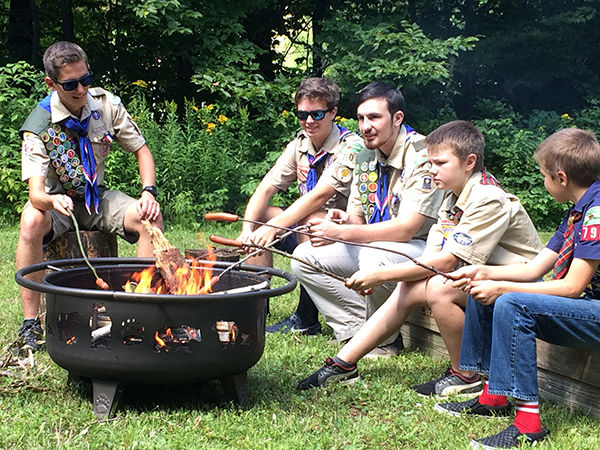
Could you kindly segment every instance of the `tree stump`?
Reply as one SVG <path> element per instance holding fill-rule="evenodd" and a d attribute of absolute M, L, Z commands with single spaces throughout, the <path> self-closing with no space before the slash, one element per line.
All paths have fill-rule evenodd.
<path fill-rule="evenodd" d="M 100 231 L 81 231 L 80 234 L 84 250 L 88 258 L 108 257 L 118 257 L 118 249 L 117 236 L 104 233 Z M 76 232 L 72 231 L 61 236 L 50 243 L 44 250 L 44 259 L 48 261 L 64 259 L 83 258 L 79 246 Z"/>
<path fill-rule="evenodd" d="M 217 261 L 235 262 L 240 259 L 240 255 L 236 249 L 232 249 L 224 247 L 216 247 L 213 251 L 216 257 Z M 197 259 L 203 260 L 207 259 L 209 251 L 205 249 L 185 249 L 185 255 L 186 259 L 192 260 Z"/>

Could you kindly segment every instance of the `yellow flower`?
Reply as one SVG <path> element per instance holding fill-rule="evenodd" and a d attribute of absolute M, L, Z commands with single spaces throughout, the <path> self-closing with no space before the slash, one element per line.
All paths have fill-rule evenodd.
<path fill-rule="evenodd" d="M 211 122 L 207 124 L 206 132 L 209 132 L 207 133 L 212 134 L 212 132 L 217 125 L 214 123 Z"/>
<path fill-rule="evenodd" d="M 210 105 L 205 106 L 205 109 L 210 111 L 214 109 L 214 105 L 212 104 L 208 104 Z"/>
<path fill-rule="evenodd" d="M 546 127 L 546 126 L 543 125 L 539 127 L 539 131 L 545 131 Z"/>
<path fill-rule="evenodd" d="M 346 121 L 348 121 L 348 119 L 344 117 L 338 116 L 336 116 L 335 120 L 334 118 L 335 123 L 340 123 Z"/>
<path fill-rule="evenodd" d="M 199 110 L 198 107 L 197 107 L 194 105 L 192 105 L 192 109 L 196 112 Z"/>
<path fill-rule="evenodd" d="M 568 115 L 570 114 L 566 113 L 561 116 L 561 119 L 566 120 L 572 120 L 572 118 Z"/>
<path fill-rule="evenodd" d="M 146 87 L 147 89 L 148 85 L 145 81 L 142 80 L 138 80 L 132 83 L 132 84 L 140 87 L 145 89 Z"/>
<path fill-rule="evenodd" d="M 289 116 L 289 112 L 287 110 L 283 110 L 281 114 L 284 118 L 285 117 Z"/>
<path fill-rule="evenodd" d="M 222 114 L 218 116 L 218 119 L 217 119 L 220 124 L 223 124 L 227 122 L 228 120 L 228 118 Z"/>

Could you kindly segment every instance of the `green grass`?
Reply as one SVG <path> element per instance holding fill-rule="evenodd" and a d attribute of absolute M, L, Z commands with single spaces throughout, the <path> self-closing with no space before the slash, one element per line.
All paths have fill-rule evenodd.
<path fill-rule="evenodd" d="M 6 449 L 298 449 L 467 449 L 469 440 L 498 432 L 510 424 L 510 419 L 483 419 L 453 418 L 439 414 L 432 409 L 437 400 L 420 397 L 410 389 L 411 385 L 439 376 L 448 362 L 435 360 L 416 351 L 406 350 L 396 359 L 360 362 L 361 380 L 354 387 L 336 386 L 304 392 L 295 391 L 295 383 L 321 365 L 325 357 L 334 355 L 336 348 L 327 343 L 334 335 L 325 327 L 325 334 L 315 338 L 285 335 L 268 335 L 263 357 L 249 372 L 250 411 L 242 411 L 225 401 L 218 381 L 195 386 L 164 386 L 159 388 L 137 385 L 128 386 L 121 400 L 114 420 L 98 422 L 92 411 L 89 392 L 85 386 L 66 388 L 67 372 L 53 364 L 45 351 L 35 355 L 36 367 L 30 374 L 16 372 L 15 377 L 0 377 L 0 448 Z M 600 420 L 587 418 L 562 407 L 544 401 L 541 406 L 544 425 L 552 430 L 551 438 L 537 448 L 550 449 L 599 449 Z M 0 269 L 4 275 L 0 283 L 0 339 L 3 344 L 12 341 L 22 318 L 17 284 L 13 281 L 17 228 L 0 229 Z M 267 323 L 273 323 L 290 314 L 295 308 L 298 291 L 271 300 L 271 315 Z M 196 233 L 179 229 L 166 231 L 169 240 L 182 249 L 202 246 Z M 238 230 L 229 226 L 203 231 L 207 237 L 211 232 L 234 238 Z M 132 256 L 136 249 L 120 242 L 121 256 Z M 277 257 L 276 267 L 289 268 L 287 261 Z"/>

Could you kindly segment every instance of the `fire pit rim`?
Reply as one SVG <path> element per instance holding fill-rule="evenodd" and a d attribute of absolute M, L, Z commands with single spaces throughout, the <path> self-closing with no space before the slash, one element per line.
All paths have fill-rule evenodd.
<path fill-rule="evenodd" d="M 64 295 L 83 296 L 90 298 L 151 302 L 174 301 L 192 301 L 212 300 L 217 296 L 224 299 L 235 295 L 235 298 L 246 298 L 265 297 L 265 289 L 238 293 L 213 293 L 201 295 L 142 294 L 111 290 L 75 288 L 54 285 L 43 281 L 39 282 L 25 278 L 26 275 L 54 268 L 60 269 L 64 267 L 73 268 L 86 268 L 84 258 L 62 260 L 48 261 L 28 266 L 17 271 L 14 278 L 18 284 L 25 287 L 39 292 Z M 268 273 L 272 276 L 281 277 L 289 282 L 284 285 L 276 288 L 268 289 L 269 297 L 275 297 L 292 291 L 297 286 L 297 279 L 291 274 L 282 270 L 264 266 L 240 264 L 238 269 L 243 271 Z M 155 264 L 155 258 L 90 258 L 89 260 L 96 270 L 111 264 L 115 266 L 140 265 L 144 264 L 149 265 Z M 236 262 L 206 261 L 215 267 L 224 269 Z"/>

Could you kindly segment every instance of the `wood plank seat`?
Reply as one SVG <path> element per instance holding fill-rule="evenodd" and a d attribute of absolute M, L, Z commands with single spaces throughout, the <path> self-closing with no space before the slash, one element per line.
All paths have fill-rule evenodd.
<path fill-rule="evenodd" d="M 567 405 L 572 410 L 580 410 L 583 414 L 600 419 L 600 371 L 600 351 L 592 351 L 581 349 L 573 349 L 550 344 L 537 339 L 537 355 L 539 392 L 541 397 L 559 404 Z M 429 308 L 416 308 L 408 318 L 406 323 L 401 329 L 405 346 L 419 349 L 439 359 L 448 357 L 444 342 Z"/>

